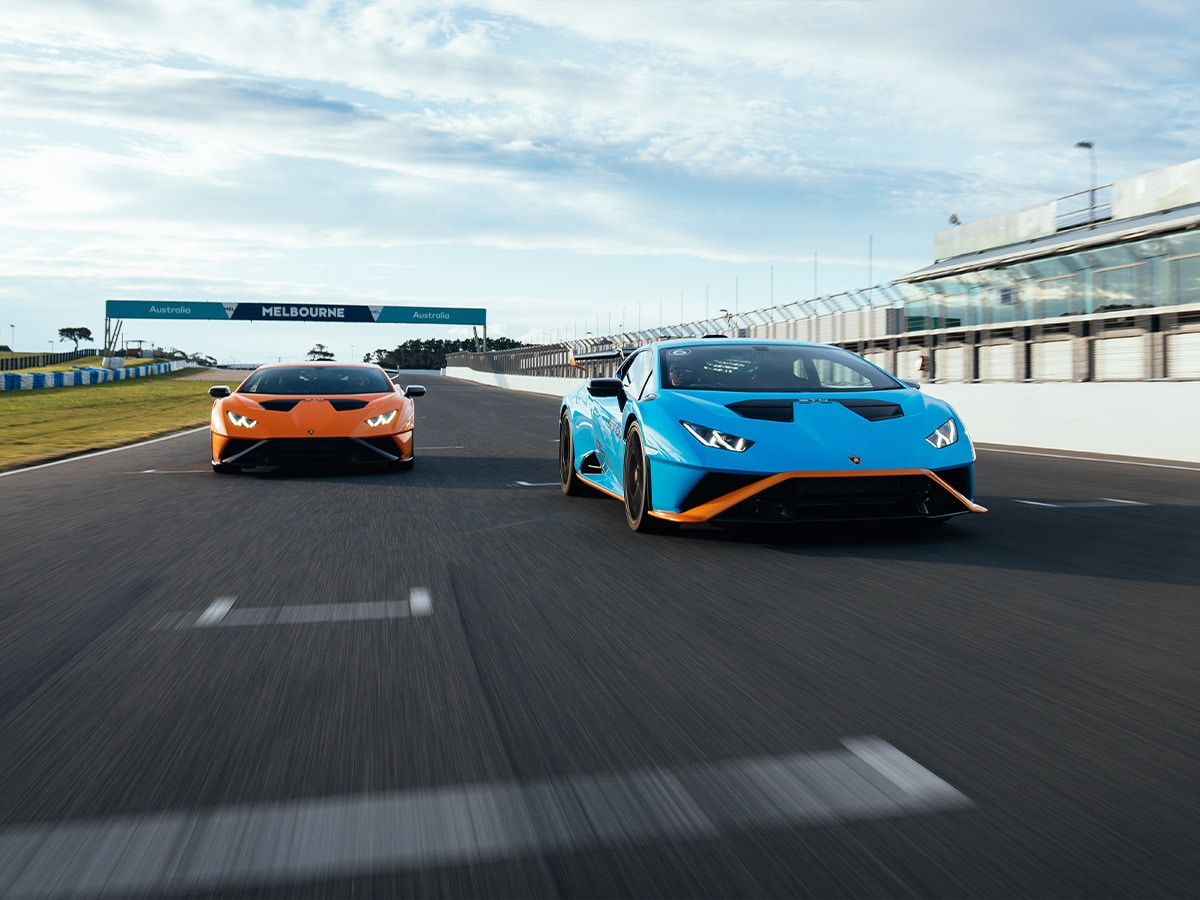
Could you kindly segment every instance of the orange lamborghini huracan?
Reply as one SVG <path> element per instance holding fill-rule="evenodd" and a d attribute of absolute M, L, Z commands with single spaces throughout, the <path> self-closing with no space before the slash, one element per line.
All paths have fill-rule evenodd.
<path fill-rule="evenodd" d="M 254 370 L 236 390 L 222 384 L 208 389 L 215 399 L 211 416 L 211 457 L 214 472 L 229 473 L 252 469 L 298 466 L 350 466 L 370 463 L 405 470 L 413 465 L 414 398 L 427 393 L 422 385 L 396 386 L 383 369 L 376 365 L 317 362 L 264 365 Z"/>

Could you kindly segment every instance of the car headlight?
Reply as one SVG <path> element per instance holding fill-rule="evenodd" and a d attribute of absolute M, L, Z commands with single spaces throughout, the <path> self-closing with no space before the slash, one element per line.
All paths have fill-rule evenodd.
<path fill-rule="evenodd" d="M 389 424 L 394 421 L 398 413 L 397 409 L 393 409 L 367 419 L 364 422 L 370 427 L 379 427 Z"/>
<path fill-rule="evenodd" d="M 254 428 L 257 424 L 257 420 L 248 417 L 242 414 L 229 409 L 226 413 L 228 419 L 234 426 L 248 428 Z"/>
<path fill-rule="evenodd" d="M 925 439 L 930 445 L 937 449 L 941 449 L 956 443 L 959 437 L 959 431 L 955 420 L 951 418 L 941 425 L 932 433 L 928 435 Z"/>
<path fill-rule="evenodd" d="M 701 443 L 711 448 L 741 453 L 753 445 L 754 441 L 735 435 L 681 420 L 681 425 L 694 437 Z"/>

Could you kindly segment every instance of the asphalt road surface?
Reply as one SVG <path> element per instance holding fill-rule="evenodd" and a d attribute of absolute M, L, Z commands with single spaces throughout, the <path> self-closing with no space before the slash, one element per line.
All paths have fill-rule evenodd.
<path fill-rule="evenodd" d="M 661 537 L 629 533 L 616 500 L 562 497 L 556 482 L 557 400 L 430 376 L 419 403 L 416 468 L 397 474 L 213 475 L 204 430 L 0 478 L 0 897 L 1191 897 L 1200 895 L 1200 468 L 981 449 L 977 498 L 992 511 L 936 528 L 836 528 L 789 533 L 691 528 Z"/>

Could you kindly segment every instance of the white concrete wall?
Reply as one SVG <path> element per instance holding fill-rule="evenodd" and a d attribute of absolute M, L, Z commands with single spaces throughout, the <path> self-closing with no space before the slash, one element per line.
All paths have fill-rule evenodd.
<path fill-rule="evenodd" d="M 952 404 L 963 419 L 974 442 L 1194 462 L 1200 462 L 1200 382 L 1141 382 L 1133 383 L 959 384 L 929 384 L 923 390 Z M 445 375 L 527 392 L 560 395 L 581 385 L 580 379 L 493 375 L 464 368 L 448 368 Z"/>
<path fill-rule="evenodd" d="M 1120 383 L 925 384 L 921 389 L 954 405 L 975 442 L 1196 462 L 1200 461 L 1200 382 L 1132 382 Z"/>

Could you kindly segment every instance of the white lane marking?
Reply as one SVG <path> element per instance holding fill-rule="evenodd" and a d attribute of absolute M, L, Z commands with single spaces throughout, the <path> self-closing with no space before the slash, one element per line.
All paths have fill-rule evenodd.
<path fill-rule="evenodd" d="M 847 750 L 730 761 L 669 771 L 657 768 L 624 773 L 465 785 L 378 794 L 319 798 L 16 827 L 0 830 L 0 896 L 90 897 L 102 894 L 204 892 L 392 870 L 503 859 L 528 854 L 719 836 L 762 827 L 799 827 L 971 808 L 973 802 L 898 750 L 876 737 L 844 740 Z"/>
<path fill-rule="evenodd" d="M 557 487 L 561 486 L 559 482 L 531 483 L 517 480 L 516 485 L 524 487 L 548 487 L 552 486 Z"/>
<path fill-rule="evenodd" d="M 209 430 L 210 426 L 204 426 L 124 446 L 94 452 L 41 464 L 4 472 L 0 472 L 0 477 L 4 477 L 97 457 L 140 447 L 200 432 Z"/>
<path fill-rule="evenodd" d="M 465 449 L 465 445 L 438 446 L 430 447 L 421 445 L 417 448 L 422 452 L 433 450 Z"/>
<path fill-rule="evenodd" d="M 1000 453 L 1058 459 L 1092 462 L 1110 463 L 1118 465 L 1126 465 L 1187 471 L 1200 472 L 1200 466 L 1125 459 L 1119 459 L 1062 453 L 1057 453 L 996 448 L 976 445 L 976 449 L 982 452 Z"/>
<path fill-rule="evenodd" d="M 1109 498 L 1101 498 L 1095 501 L 1079 501 L 1047 502 L 1017 499 L 1013 501 L 1022 504 L 1046 508 L 1061 509 L 1096 508 L 1106 508 L 1115 506 L 1144 507 L 1151 505 L 1142 502 Z"/>
<path fill-rule="evenodd" d="M 886 742 L 876 737 L 844 738 L 841 743 L 851 752 L 885 777 L 915 802 L 921 799 L 934 801 L 939 804 L 948 801 L 953 803 L 970 805 L 970 801 L 952 786 Z"/>
<path fill-rule="evenodd" d="M 427 616 L 433 613 L 432 594 L 427 587 L 413 587 L 407 601 L 362 602 L 356 603 L 315 604 L 292 606 L 234 608 L 236 597 L 220 597 L 197 617 L 187 613 L 174 613 L 164 616 L 155 628 L 171 630 L 211 627 L 269 626 L 362 621 Z"/>
<path fill-rule="evenodd" d="M 218 597 L 195 621 L 194 627 L 206 627 L 219 624 L 233 607 L 236 601 L 236 596 Z"/>
<path fill-rule="evenodd" d="M 425 587 L 415 587 L 410 590 L 409 604 L 410 614 L 413 616 L 423 616 L 432 614 L 432 596 L 430 590 Z"/>

